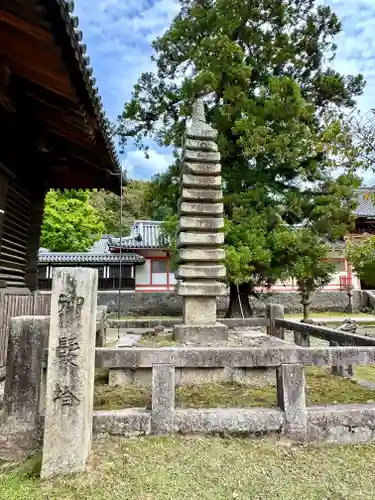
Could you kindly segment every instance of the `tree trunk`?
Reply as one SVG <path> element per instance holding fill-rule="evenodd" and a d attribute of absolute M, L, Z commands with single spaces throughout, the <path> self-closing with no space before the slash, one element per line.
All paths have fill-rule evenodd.
<path fill-rule="evenodd" d="M 348 292 L 348 313 L 352 314 L 353 312 L 353 302 L 352 297 L 353 299 L 353 293 L 352 289 L 349 289 Z"/>
<path fill-rule="evenodd" d="M 226 315 L 226 317 L 234 318 L 251 317 L 253 316 L 253 310 L 250 304 L 249 300 L 249 296 L 251 292 L 251 288 L 249 283 L 245 283 L 238 285 L 238 289 L 236 284 L 230 283 L 230 300 L 228 309 Z"/>
<path fill-rule="evenodd" d="M 307 322 L 309 318 L 308 319 L 309 313 L 309 304 L 310 306 L 309 300 L 309 296 L 303 295 L 302 294 L 302 298 L 301 303 L 303 307 L 303 322 Z"/>

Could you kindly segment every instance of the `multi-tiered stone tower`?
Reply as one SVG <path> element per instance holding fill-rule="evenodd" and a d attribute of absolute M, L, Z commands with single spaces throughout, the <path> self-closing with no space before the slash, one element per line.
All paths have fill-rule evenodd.
<path fill-rule="evenodd" d="M 191 126 L 187 128 L 184 153 L 181 170 L 181 190 L 179 208 L 179 220 L 177 244 L 179 251 L 179 266 L 176 276 L 180 281 L 176 292 L 184 298 L 184 314 L 183 323 L 175 326 L 174 336 L 176 340 L 190 340 L 201 343 L 214 340 L 225 340 L 228 336 L 228 330 L 226 326 L 216 321 L 216 297 L 226 294 L 226 287 L 223 281 L 226 275 L 224 263 L 225 253 L 223 248 L 224 236 L 222 230 L 224 225 L 222 196 L 220 155 L 215 141 L 217 134 L 205 121 L 203 100 L 198 100 L 194 106 Z"/>

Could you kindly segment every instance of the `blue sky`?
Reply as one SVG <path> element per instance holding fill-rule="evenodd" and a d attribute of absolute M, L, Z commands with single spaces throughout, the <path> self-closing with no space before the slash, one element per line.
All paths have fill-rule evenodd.
<path fill-rule="evenodd" d="M 75 15 L 79 15 L 80 27 L 83 32 L 83 41 L 87 46 L 100 94 L 108 117 L 113 121 L 122 110 L 124 103 L 130 96 L 133 86 L 142 72 L 152 70 L 151 56 L 152 52 L 151 43 L 156 37 L 162 34 L 178 11 L 178 3 L 174 0 L 75 0 Z M 338 38 L 339 47 L 334 67 L 344 74 L 353 74 L 362 73 L 367 81 L 365 92 L 358 102 L 361 110 L 365 112 L 375 106 L 375 0 L 324 0 L 325 5 L 330 5 L 343 23 L 343 31 Z M 171 152 L 151 144 L 150 159 L 146 160 L 143 154 L 130 145 L 122 158 L 124 167 L 128 170 L 129 177 L 134 178 L 148 179 L 155 173 L 163 171 L 168 165 L 171 159 Z M 365 177 L 369 182 L 372 174 L 368 173 Z"/>

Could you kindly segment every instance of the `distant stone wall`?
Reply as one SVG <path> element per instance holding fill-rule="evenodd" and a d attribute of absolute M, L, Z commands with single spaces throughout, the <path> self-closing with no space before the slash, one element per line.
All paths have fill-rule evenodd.
<path fill-rule="evenodd" d="M 182 298 L 173 293 L 155 292 L 139 292 L 128 294 L 122 294 L 120 298 L 120 312 L 121 316 L 178 316 L 182 315 Z M 345 312 L 348 302 L 348 298 L 346 292 L 318 292 L 311 298 L 311 312 Z M 271 302 L 283 304 L 285 308 L 285 313 L 290 314 L 302 312 L 302 307 L 300 303 L 300 296 L 296 293 L 270 293 L 266 294 L 260 294 L 259 300 L 255 300 L 254 303 L 256 314 L 264 314 L 266 304 Z M 108 308 L 108 313 L 117 313 L 118 307 L 118 293 L 102 293 L 98 292 L 98 305 L 106 305 Z M 228 306 L 229 301 L 229 297 L 222 297 L 218 299 L 218 312 L 219 316 L 224 316 Z M 361 291 L 354 291 L 353 302 L 354 309 L 362 309 Z"/>

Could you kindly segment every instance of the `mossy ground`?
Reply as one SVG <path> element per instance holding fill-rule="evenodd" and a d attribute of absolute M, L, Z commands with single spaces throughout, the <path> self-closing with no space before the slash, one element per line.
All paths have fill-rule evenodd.
<path fill-rule="evenodd" d="M 257 387 L 231 382 L 190 385 L 176 388 L 176 406 L 182 408 L 247 407 L 273 407 L 277 406 L 276 393 L 275 385 L 267 385 L 263 387 Z M 356 403 L 375 401 L 375 391 L 360 386 L 353 381 L 329 374 L 329 369 L 306 367 L 306 380 L 307 386 L 306 393 L 308 405 Z M 97 383 L 95 389 L 94 408 L 98 410 L 105 409 L 118 409 L 136 407 L 150 408 L 151 402 L 151 387 L 144 385 L 132 385 L 109 387 L 106 383 L 107 372 L 99 372 L 97 376 Z"/>

